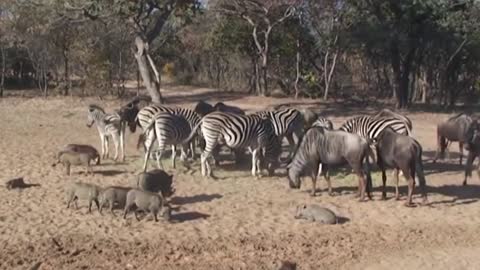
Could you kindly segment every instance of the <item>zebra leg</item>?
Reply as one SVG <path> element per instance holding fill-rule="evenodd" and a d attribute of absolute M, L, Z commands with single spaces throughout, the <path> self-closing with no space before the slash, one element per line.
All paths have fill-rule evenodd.
<path fill-rule="evenodd" d="M 152 146 L 154 141 L 152 137 L 156 135 L 150 131 L 146 136 L 145 143 L 144 141 L 145 150 L 144 165 L 143 167 L 143 171 L 144 173 L 147 169 L 148 162 Z"/>
<path fill-rule="evenodd" d="M 176 167 L 175 165 L 176 153 L 176 145 L 174 144 L 172 144 L 172 157 L 171 155 L 172 162 L 172 166 L 175 170 Z"/>
<path fill-rule="evenodd" d="M 126 157 L 125 148 L 125 137 L 126 127 L 123 123 L 120 135 L 120 143 L 122 155 L 122 161 L 124 162 Z"/>
<path fill-rule="evenodd" d="M 102 159 L 105 159 L 106 158 L 105 153 L 105 137 L 104 135 L 100 134 L 101 144 L 101 151 Z"/>
<path fill-rule="evenodd" d="M 460 158 L 459 164 L 462 165 L 463 155 L 463 142 L 459 142 L 459 146 Z"/>
<path fill-rule="evenodd" d="M 121 145 L 122 138 L 120 137 L 123 135 L 115 134 L 112 136 L 113 140 L 115 149 L 115 153 L 114 160 L 117 161 L 118 159 L 119 152 L 119 148 Z M 120 143 L 119 141 L 120 139 Z"/>
<path fill-rule="evenodd" d="M 287 140 L 289 144 L 290 152 L 289 150 L 289 155 L 287 156 L 292 157 L 295 152 L 296 146 L 295 141 L 293 137 L 293 133 L 289 133 L 291 134 L 286 135 Z"/>
<path fill-rule="evenodd" d="M 258 155 L 258 149 L 253 149 L 255 150 L 251 150 L 252 158 L 252 168 L 251 172 L 254 177 L 256 176 L 257 163 Z"/>
<path fill-rule="evenodd" d="M 104 136 L 105 144 L 104 143 L 105 147 L 105 155 L 106 157 L 104 158 L 108 159 L 109 157 L 109 140 L 108 136 Z"/>

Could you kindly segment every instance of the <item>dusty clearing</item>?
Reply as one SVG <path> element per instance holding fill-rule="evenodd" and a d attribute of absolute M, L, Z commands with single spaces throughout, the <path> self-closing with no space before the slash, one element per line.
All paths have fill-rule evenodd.
<path fill-rule="evenodd" d="M 84 176 L 82 168 L 73 168 L 72 177 L 65 176 L 62 167 L 52 168 L 53 156 L 59 147 L 68 143 L 86 143 L 101 149 L 96 129 L 86 127 L 86 106 L 93 101 L 111 111 L 121 103 L 93 99 L 53 98 L 47 99 L 7 98 L 0 101 L 0 165 L 3 181 L 23 175 L 28 183 L 39 183 L 39 187 L 8 191 L 3 186 L 0 190 L 0 269 L 26 269 L 40 262 L 40 269 L 273 269 L 278 260 L 290 260 L 298 263 L 299 269 L 476 269 L 480 263 L 479 208 L 480 182 L 475 174 L 468 187 L 461 186 L 463 166 L 458 166 L 457 144 L 453 144 L 451 158 L 434 165 L 430 162 L 435 146 L 435 125 L 446 118 L 447 114 L 411 113 L 415 136 L 423 146 L 430 205 L 426 207 L 406 208 L 402 202 L 394 201 L 391 187 L 388 201 L 381 201 L 379 188 L 375 189 L 373 202 L 358 203 L 354 196 L 356 181 L 350 176 L 332 178 L 336 196 L 330 197 L 325 193 L 313 198 L 309 196 L 310 180 L 304 179 L 301 191 L 289 189 L 283 171 L 279 170 L 276 177 L 264 177 L 259 180 L 249 177 L 249 168 L 237 169 L 227 165 L 214 170 L 220 179 L 216 181 L 201 179 L 198 164 L 193 166 L 194 171 L 188 171 L 180 166 L 174 179 L 177 191 L 172 200 L 176 210 L 173 214 L 174 223 L 153 222 L 150 217 L 137 223 L 132 213 L 126 220 L 106 213 L 102 216 L 96 210 L 88 214 L 84 203 L 78 211 L 66 208 L 64 186 L 71 181 L 85 181 L 105 186 L 114 184 L 125 185 L 141 168 L 141 154 L 134 148 L 138 134 L 127 133 L 127 163 L 115 164 L 109 160 L 94 168 L 95 176 Z M 191 106 L 200 97 L 212 96 L 208 101 L 222 100 L 249 110 L 259 110 L 268 105 L 293 102 L 287 99 L 259 98 L 212 93 L 202 88 L 195 91 L 174 89 L 167 96 L 169 102 L 179 105 Z M 343 224 L 331 226 L 314 224 L 293 219 L 294 206 L 304 202 L 315 202 L 331 208 L 346 220 Z M 337 126 L 348 117 L 368 111 L 316 104 L 300 99 L 299 103 L 327 113 Z M 377 188 L 381 177 L 375 172 L 374 178 Z M 402 194 L 406 193 L 405 182 L 402 180 Z M 320 181 L 320 188 L 326 188 L 325 181 Z"/>

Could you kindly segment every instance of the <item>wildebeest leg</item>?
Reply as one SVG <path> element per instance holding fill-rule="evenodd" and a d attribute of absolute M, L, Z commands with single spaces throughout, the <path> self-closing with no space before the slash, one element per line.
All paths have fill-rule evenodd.
<path fill-rule="evenodd" d="M 126 216 L 127 214 L 130 210 L 133 205 L 134 204 L 128 204 L 128 203 L 125 205 L 123 218 L 126 219 Z"/>
<path fill-rule="evenodd" d="M 100 211 L 100 205 L 98 199 L 94 199 L 93 201 L 94 201 L 96 205 L 98 210 Z"/>
<path fill-rule="evenodd" d="M 413 202 L 412 201 L 412 197 L 415 185 L 415 178 L 410 175 L 408 175 L 408 198 L 406 203 L 404 204 L 408 207 L 410 207 L 414 206 Z"/>
<path fill-rule="evenodd" d="M 311 177 L 312 185 L 311 196 L 315 196 L 316 192 L 316 188 L 317 176 L 315 173 L 312 173 Z"/>
<path fill-rule="evenodd" d="M 474 161 L 476 156 L 474 152 L 475 151 L 469 151 L 469 153 L 467 157 L 467 161 L 465 167 L 465 174 L 463 183 L 462 183 L 464 186 L 467 185 L 467 178 L 470 177 L 471 177 L 472 168 L 473 164 Z"/>
<path fill-rule="evenodd" d="M 359 178 L 360 196 L 359 202 L 364 202 L 365 200 L 365 192 L 366 188 L 365 177 L 361 169 L 357 172 L 357 174 Z"/>
<path fill-rule="evenodd" d="M 460 158 L 459 162 L 460 166 L 462 164 L 463 156 L 463 142 L 459 142 L 459 146 Z"/>
<path fill-rule="evenodd" d="M 395 175 L 395 199 L 398 200 L 400 199 L 399 190 L 399 169 L 397 168 L 394 169 Z M 408 177 L 407 180 L 408 182 Z"/>
<path fill-rule="evenodd" d="M 138 220 L 136 221 L 140 221 L 139 217 L 138 216 L 138 211 L 136 210 L 134 210 L 134 214 L 136 219 Z"/>
<path fill-rule="evenodd" d="M 333 196 L 333 194 L 330 178 L 329 173 L 330 172 L 326 169 L 324 173 L 324 176 L 327 183 L 328 188 L 328 192 L 329 196 Z"/>

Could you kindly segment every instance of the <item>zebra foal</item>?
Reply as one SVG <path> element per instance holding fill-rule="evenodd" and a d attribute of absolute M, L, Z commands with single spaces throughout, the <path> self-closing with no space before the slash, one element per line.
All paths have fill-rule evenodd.
<path fill-rule="evenodd" d="M 122 160 L 125 160 L 124 133 L 126 129 L 122 129 L 121 121 L 121 117 L 116 113 L 108 114 L 99 106 L 93 104 L 88 106 L 88 112 L 87 127 L 91 127 L 94 123 L 96 126 L 101 140 L 102 152 L 102 159 L 108 158 L 109 154 L 109 142 L 108 137 L 112 137 L 115 147 L 115 153 L 114 160 L 117 161 L 119 153 L 119 148 L 121 148 L 122 156 Z"/>

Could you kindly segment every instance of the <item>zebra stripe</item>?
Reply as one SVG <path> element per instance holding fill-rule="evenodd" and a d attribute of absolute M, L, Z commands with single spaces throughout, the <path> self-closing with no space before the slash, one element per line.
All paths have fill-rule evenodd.
<path fill-rule="evenodd" d="M 189 123 L 184 117 L 171 114 L 167 112 L 159 112 L 154 115 L 150 123 L 145 128 L 144 134 L 145 132 L 147 134 L 145 142 L 146 149 L 144 165 L 144 171 L 146 171 L 151 148 L 156 138 L 158 143 L 157 162 L 158 168 L 162 168 L 161 159 L 163 153 L 167 145 L 172 145 L 172 167 L 175 168 L 176 144 L 182 144 L 182 157 L 186 156 L 186 151 L 185 140 L 189 137 L 191 130 Z"/>
<path fill-rule="evenodd" d="M 226 145 L 231 148 L 248 148 L 252 154 L 252 175 L 256 176 L 257 167 L 260 171 L 259 157 L 260 151 L 264 150 L 264 155 L 265 159 L 274 164 L 277 162 L 280 154 L 281 146 L 272 124 L 269 120 L 265 119 L 259 115 L 243 115 L 218 112 L 212 112 L 204 117 L 201 122 L 201 130 L 206 143 L 204 151 L 201 158 L 202 171 L 202 175 L 207 176 L 211 176 L 211 168 L 207 161 L 208 158 L 218 143 L 220 138 L 224 139 Z"/>
<path fill-rule="evenodd" d="M 403 121 L 398 119 L 392 118 L 384 118 L 376 119 L 369 116 L 360 116 L 349 119 L 338 129 L 351 133 L 355 133 L 362 137 L 366 139 L 376 139 L 383 130 L 388 127 L 392 128 L 396 133 L 402 134 L 410 136 L 411 132 L 407 124 Z"/>
<path fill-rule="evenodd" d="M 331 130 L 333 130 L 333 123 L 328 119 L 320 116 L 313 122 L 312 127 L 322 127 Z"/>

